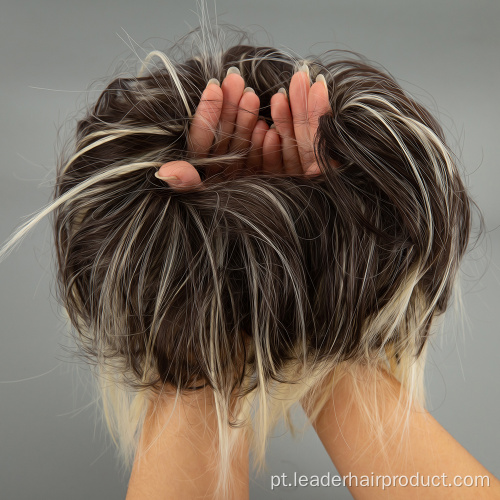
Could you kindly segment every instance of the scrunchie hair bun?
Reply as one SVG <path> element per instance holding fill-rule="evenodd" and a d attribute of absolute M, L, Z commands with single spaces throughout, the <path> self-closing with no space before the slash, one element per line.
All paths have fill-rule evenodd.
<path fill-rule="evenodd" d="M 425 354 L 433 319 L 446 311 L 458 269 L 470 238 L 471 202 L 439 123 L 388 74 L 359 55 L 334 50 L 305 60 L 313 79 L 321 72 L 328 86 L 332 112 L 321 116 L 314 147 L 322 175 L 312 177 L 266 174 L 239 176 L 221 180 L 205 178 L 204 188 L 176 193 L 153 175 L 164 162 L 187 159 L 187 134 L 190 121 L 209 78 L 221 79 L 229 67 L 236 66 L 261 99 L 260 115 L 271 121 L 270 100 L 304 61 L 280 49 L 240 42 L 225 48 L 218 38 L 209 53 L 201 51 L 210 44 L 189 43 L 189 36 L 167 52 L 152 51 L 137 75 L 115 77 L 77 123 L 75 143 L 60 156 L 53 202 L 27 223 L 2 251 L 4 257 L 40 218 L 52 212 L 56 255 L 59 298 L 69 317 L 81 354 L 95 368 L 106 421 L 127 465 L 132 463 L 148 402 L 169 389 L 184 393 L 208 386 L 214 389 L 220 426 L 219 455 L 221 488 L 230 483 L 227 473 L 231 452 L 228 424 L 244 427 L 251 437 L 256 459 L 263 464 L 267 437 L 282 416 L 291 427 L 290 408 L 299 401 L 317 413 L 341 375 L 361 369 L 376 374 L 386 369 L 400 380 L 415 404 L 424 404 L 423 377 Z M 368 388 L 360 384 L 353 394 L 377 428 L 377 416 L 371 413 Z M 230 166 L 235 157 L 230 155 L 190 160 L 202 175 L 210 161 Z M 192 51 L 175 57 L 182 45 Z"/>

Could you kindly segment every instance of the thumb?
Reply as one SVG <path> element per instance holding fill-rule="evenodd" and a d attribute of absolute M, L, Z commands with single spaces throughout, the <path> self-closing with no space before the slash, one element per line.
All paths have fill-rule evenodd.
<path fill-rule="evenodd" d="M 193 165 L 185 161 L 174 161 L 163 164 L 155 174 L 155 177 L 167 183 L 171 187 L 175 189 L 185 189 L 197 186 L 201 184 L 201 179 L 199 173 Z"/>

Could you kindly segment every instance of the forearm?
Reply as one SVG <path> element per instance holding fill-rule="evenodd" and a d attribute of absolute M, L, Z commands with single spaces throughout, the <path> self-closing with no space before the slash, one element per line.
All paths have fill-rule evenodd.
<path fill-rule="evenodd" d="M 348 487 L 356 500 L 370 499 L 409 498 L 444 499 L 500 499 L 500 482 L 445 430 L 428 412 L 413 410 L 410 416 L 408 432 L 403 435 L 403 410 L 398 403 L 399 382 L 390 376 L 390 390 L 379 388 L 377 399 L 377 407 L 383 423 L 384 444 L 388 460 L 384 461 L 379 453 L 382 444 L 370 434 L 371 430 L 356 402 L 348 409 L 346 404 L 350 393 L 352 380 L 345 376 L 334 390 L 333 397 L 327 403 L 314 423 L 315 430 L 341 476 L 352 475 L 359 479 L 363 476 L 406 476 L 401 484 L 418 473 L 426 485 L 427 477 L 432 480 L 429 487 L 393 486 L 382 488 L 382 479 L 376 487 L 356 486 L 354 480 Z M 482 487 L 446 486 L 443 483 L 452 484 L 456 476 L 486 476 Z"/>
<path fill-rule="evenodd" d="M 141 443 L 134 464 L 127 494 L 127 500 L 163 500 L 172 499 L 181 500 L 204 499 L 217 500 L 215 490 L 217 479 L 214 469 L 217 463 L 217 450 L 212 436 L 217 433 L 217 420 L 212 397 L 208 391 L 200 391 L 190 399 L 184 400 L 179 399 L 173 411 L 173 398 L 166 398 L 162 400 L 154 413 L 151 405 L 143 427 Z M 234 479 L 234 499 L 248 499 L 249 476 L 248 471 L 248 444 L 242 435 L 237 454 L 231 464 L 230 474 Z M 230 432 L 241 432 L 236 429 Z"/>

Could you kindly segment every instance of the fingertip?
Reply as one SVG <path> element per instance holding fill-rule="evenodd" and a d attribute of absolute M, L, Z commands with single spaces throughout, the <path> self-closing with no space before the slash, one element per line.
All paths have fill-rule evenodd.
<path fill-rule="evenodd" d="M 297 71 L 292 77 L 289 89 L 289 95 L 291 114 L 293 118 L 297 141 L 301 132 L 301 126 L 306 125 L 308 104 L 310 88 L 310 84 L 309 75 L 302 71 Z"/>
<path fill-rule="evenodd" d="M 223 92 L 221 86 L 211 81 L 216 79 L 212 79 L 207 85 L 203 92 L 202 96 L 202 100 L 214 101 L 220 104 L 220 107 L 222 107 Z"/>
<path fill-rule="evenodd" d="M 328 86 L 325 78 L 324 75 L 320 74 L 318 74 L 315 80 L 316 84 L 317 83 L 319 82 L 323 84 L 325 89 L 327 92 L 328 94 Z"/>
<path fill-rule="evenodd" d="M 278 141 L 279 143 L 280 138 L 276 128 L 276 125 L 273 123 L 269 128 L 266 133 L 266 136 L 270 138 L 268 139 L 271 140 Z"/>
<path fill-rule="evenodd" d="M 228 75 L 233 74 L 241 75 L 241 73 L 238 67 L 234 66 L 231 66 L 227 71 L 226 76 L 230 76 Z"/>
<path fill-rule="evenodd" d="M 321 174 L 321 171 L 318 164 L 317 163 L 313 163 L 307 170 L 305 173 L 308 176 L 316 176 Z"/>
<path fill-rule="evenodd" d="M 244 109 L 258 110 L 260 106 L 260 99 L 255 92 L 244 92 L 241 98 L 240 103 L 240 107 Z"/>
<path fill-rule="evenodd" d="M 159 170 L 155 173 L 155 177 L 165 182 L 170 186 L 176 188 L 188 188 L 196 186 L 201 183 L 200 175 L 193 165 L 185 161 L 172 161 L 161 166 Z"/>
<path fill-rule="evenodd" d="M 320 116 L 321 116 L 331 111 L 331 105 L 329 100 L 328 91 L 326 87 L 326 82 L 321 81 L 321 78 L 311 86 L 308 99 L 308 114 L 313 136 L 317 129 Z"/>
<path fill-rule="evenodd" d="M 179 180 L 177 176 L 170 175 L 164 174 L 166 173 L 161 173 L 158 171 L 159 172 L 155 172 L 154 176 L 160 180 L 168 182 L 172 180 L 177 181 Z"/>
<path fill-rule="evenodd" d="M 286 96 L 282 93 L 275 93 L 271 98 L 270 102 L 271 106 L 271 115 L 278 108 L 285 108 L 283 107 L 289 108 L 289 102 L 287 96 Z"/>
<path fill-rule="evenodd" d="M 222 82 L 221 88 L 226 88 L 224 87 L 230 86 L 241 87 L 242 94 L 245 87 L 245 83 L 243 77 L 238 73 L 229 73 L 224 79 Z"/>
<path fill-rule="evenodd" d="M 288 97 L 286 89 L 283 87 L 282 87 L 278 90 L 278 94 L 282 94 L 283 95 L 288 99 Z"/>
<path fill-rule="evenodd" d="M 249 172 L 255 173 L 260 172 L 263 160 L 262 153 L 262 149 L 264 141 L 267 131 L 269 127 L 264 119 L 259 118 L 256 124 L 252 133 L 251 140 L 251 147 L 247 162 L 247 167 L 249 170 Z"/>
<path fill-rule="evenodd" d="M 175 160 L 167 162 L 161 166 L 157 172 L 160 176 L 165 177 L 169 175 L 176 175 L 180 171 L 184 169 L 190 169 L 195 167 L 188 162 L 183 160 Z"/>
<path fill-rule="evenodd" d="M 281 147 L 281 140 L 276 128 L 270 127 L 265 134 L 263 145 L 263 152 L 264 154 L 268 152 L 273 152 Z"/>
<path fill-rule="evenodd" d="M 309 74 L 304 71 L 300 70 L 293 74 L 291 79 L 290 82 L 290 88 L 292 85 L 305 85 L 310 88 L 310 78 Z"/>
<path fill-rule="evenodd" d="M 271 102 L 274 100 L 278 100 L 283 99 L 288 100 L 288 96 L 286 94 L 286 90 L 283 88 L 282 88 L 283 92 L 277 91 L 279 92 L 274 93 L 271 98 Z"/>
<path fill-rule="evenodd" d="M 259 119 L 256 124 L 253 131 L 252 136 L 252 142 L 254 142 L 255 137 L 259 137 L 265 135 L 268 130 L 269 130 L 269 126 L 266 122 L 265 120 Z"/>
<path fill-rule="evenodd" d="M 217 85 L 211 84 L 206 87 L 201 96 L 200 101 L 197 107 L 193 118 L 198 120 L 200 126 L 204 127 L 209 126 L 214 127 L 217 123 L 219 121 L 223 105 L 223 90 Z"/>
<path fill-rule="evenodd" d="M 263 167 L 264 171 L 277 173 L 282 171 L 282 151 L 280 138 L 275 128 L 270 128 L 266 133 L 262 149 Z"/>
<path fill-rule="evenodd" d="M 326 82 L 324 83 L 320 80 L 318 80 L 311 86 L 310 91 L 310 98 L 314 98 L 323 100 L 324 101 L 328 102 L 328 90 L 326 86 Z"/>
<path fill-rule="evenodd" d="M 251 154 L 259 151 L 262 147 L 269 128 L 268 124 L 263 120 L 258 120 L 256 124 L 252 133 L 251 140 Z"/>
<path fill-rule="evenodd" d="M 214 78 L 212 78 L 208 81 L 207 86 L 207 87 L 212 84 L 214 84 L 220 87 L 220 83 L 218 79 Z"/>
<path fill-rule="evenodd" d="M 214 139 L 214 131 L 221 117 L 223 104 L 223 93 L 221 88 L 214 83 L 209 83 L 202 94 L 199 102 L 191 121 L 187 140 L 188 144 L 188 150 L 199 156 L 206 156 Z"/>

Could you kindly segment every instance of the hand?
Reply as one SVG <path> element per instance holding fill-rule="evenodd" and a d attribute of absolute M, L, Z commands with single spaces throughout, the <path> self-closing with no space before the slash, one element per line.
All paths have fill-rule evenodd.
<path fill-rule="evenodd" d="M 290 98 L 289 102 L 283 88 L 271 98 L 271 114 L 281 141 L 282 161 L 277 170 L 292 175 L 297 174 L 316 175 L 321 172 L 315 159 L 314 150 L 314 140 L 318 127 L 319 117 L 331 111 L 326 81 L 323 75 L 318 75 L 314 84 L 310 87 L 310 78 L 308 66 L 304 64 L 292 77 L 289 88 Z M 335 166 L 339 166 L 338 162 L 331 160 Z"/>
<path fill-rule="evenodd" d="M 279 148 L 279 137 L 274 129 L 270 129 L 264 120 L 258 120 L 260 100 L 252 88 L 244 88 L 244 81 L 236 67 L 229 69 L 226 77 L 220 87 L 218 81 L 214 79 L 210 80 L 202 95 L 191 124 L 188 137 L 188 153 L 195 157 L 204 158 L 210 154 L 217 155 L 247 150 L 247 155 L 239 164 L 235 164 L 232 170 L 245 166 L 256 173 L 262 168 L 269 168 L 269 161 L 262 161 L 262 146 Z M 172 161 L 163 165 L 155 175 L 177 189 L 191 188 L 201 183 L 201 178 L 193 165 L 186 161 Z M 221 139 L 214 145 L 214 132 L 220 120 Z M 210 165 L 206 172 L 208 177 L 218 173 L 218 168 Z"/>
<path fill-rule="evenodd" d="M 203 93 L 189 130 L 188 149 L 191 154 L 201 158 L 206 157 L 210 152 L 214 138 L 214 129 L 220 119 L 221 123 L 222 140 L 214 147 L 213 153 L 217 155 L 250 147 L 245 166 L 252 173 L 263 171 L 279 173 L 315 175 L 321 172 L 314 157 L 313 140 L 317 130 L 319 117 L 331 110 L 326 82 L 323 76 L 319 75 L 311 87 L 307 65 L 303 65 L 298 72 L 293 75 L 290 85 L 290 105 L 284 88 L 271 98 L 271 113 L 276 128 L 269 128 L 264 120 L 257 120 L 260 101 L 253 91 L 243 91 L 244 81 L 236 68 L 228 70 L 228 74 L 220 87 L 211 80 Z M 190 188 L 201 183 L 200 177 L 194 166 L 185 161 L 173 161 L 163 165 L 155 175 L 177 189 Z M 212 167 L 207 171 L 207 175 L 215 174 L 217 170 Z"/>

